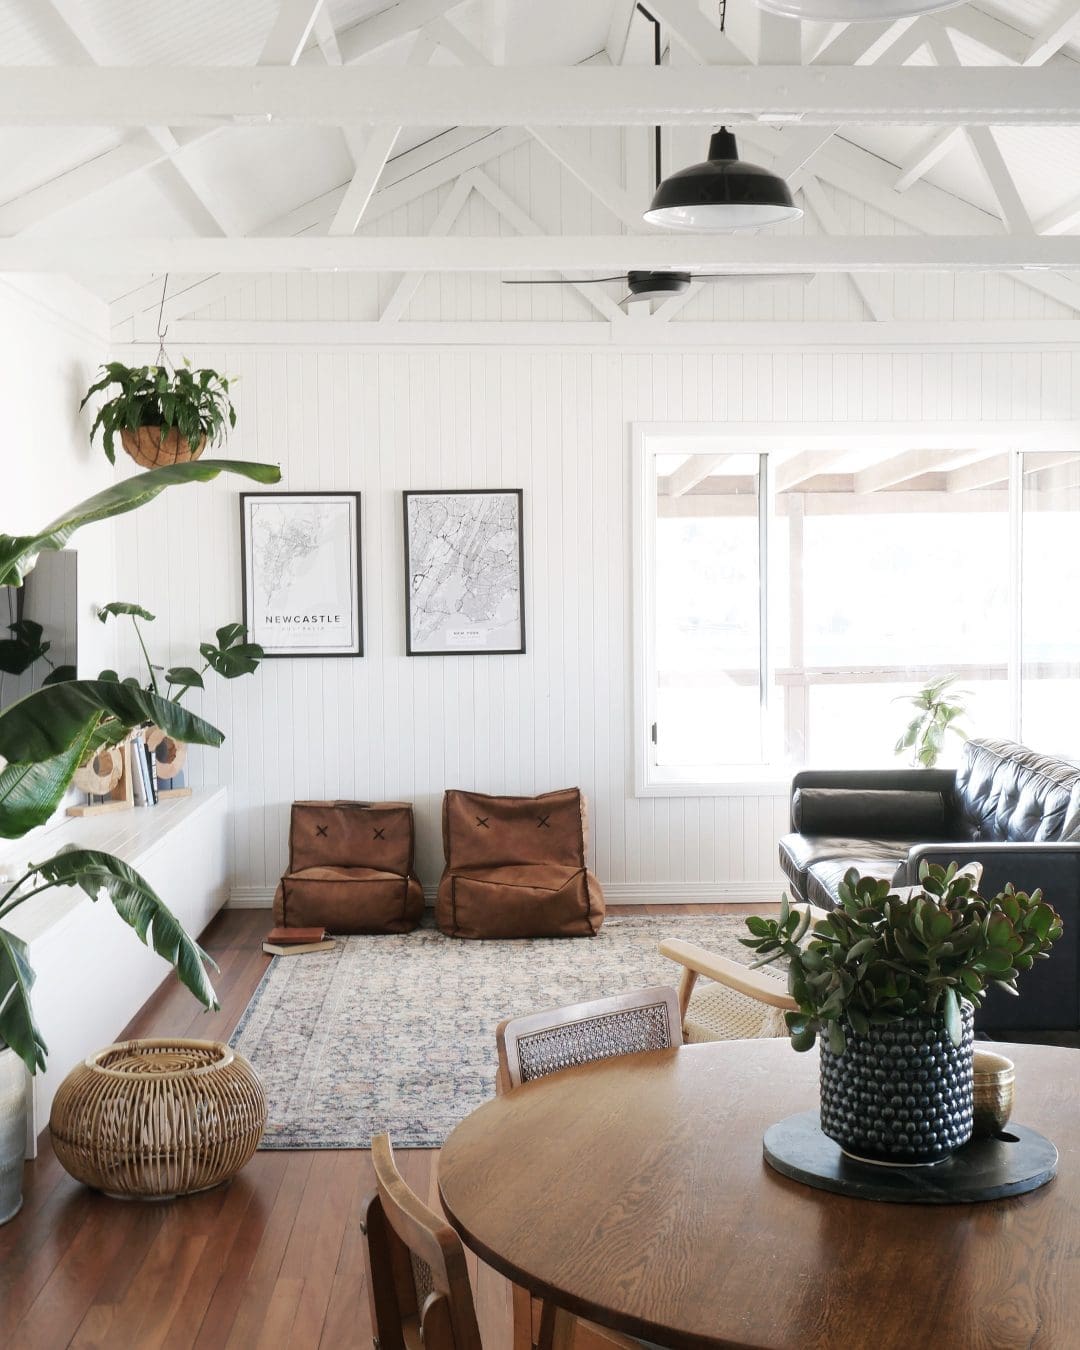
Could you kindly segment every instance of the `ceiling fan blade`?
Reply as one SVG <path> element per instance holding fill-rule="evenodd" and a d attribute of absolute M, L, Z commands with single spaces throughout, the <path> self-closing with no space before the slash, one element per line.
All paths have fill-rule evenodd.
<path fill-rule="evenodd" d="M 501 284 L 512 285 L 570 285 L 597 284 L 615 281 L 626 281 L 625 273 L 613 276 L 586 278 L 578 278 L 538 279 L 534 280 L 524 279 L 503 279 Z"/>

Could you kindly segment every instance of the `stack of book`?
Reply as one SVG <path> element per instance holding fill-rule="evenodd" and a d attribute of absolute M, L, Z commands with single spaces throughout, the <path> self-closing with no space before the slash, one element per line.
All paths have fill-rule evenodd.
<path fill-rule="evenodd" d="M 144 732 L 140 730 L 131 737 L 130 753 L 133 799 L 136 806 L 151 806 L 157 804 L 159 795 L 156 757 L 147 746 Z"/>
<path fill-rule="evenodd" d="M 328 936 L 325 928 L 318 927 L 298 928 L 276 927 L 271 930 L 263 944 L 263 952 L 275 956 L 288 956 L 331 949 L 335 946 L 334 938 Z"/>

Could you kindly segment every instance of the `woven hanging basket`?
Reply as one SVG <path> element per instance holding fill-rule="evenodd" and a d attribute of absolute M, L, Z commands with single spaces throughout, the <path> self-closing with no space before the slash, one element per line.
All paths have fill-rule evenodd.
<path fill-rule="evenodd" d="M 248 1061 L 224 1043 L 176 1038 L 132 1041 L 111 1045 L 76 1066 L 61 1084 L 51 1107 L 50 1132 L 57 1159 L 74 1178 L 117 1198 L 164 1199 L 205 1190 L 228 1180 L 249 1161 L 259 1144 L 266 1121 L 266 1101 L 261 1081 Z"/>
<path fill-rule="evenodd" d="M 165 467 L 198 459 L 205 449 L 207 438 L 204 434 L 193 450 L 188 440 L 174 427 L 165 432 L 162 427 L 144 426 L 135 430 L 123 429 L 120 433 L 121 441 L 125 450 L 137 463 L 146 468 Z"/>

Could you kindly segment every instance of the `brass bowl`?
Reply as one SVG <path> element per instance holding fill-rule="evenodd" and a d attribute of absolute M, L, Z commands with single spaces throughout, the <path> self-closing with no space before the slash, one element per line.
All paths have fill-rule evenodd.
<path fill-rule="evenodd" d="M 976 1050 L 973 1057 L 974 1105 L 973 1138 L 993 1136 L 1003 1130 L 1011 1115 L 1014 1102 L 1015 1068 L 1013 1062 L 1001 1055 L 988 1051 Z"/>

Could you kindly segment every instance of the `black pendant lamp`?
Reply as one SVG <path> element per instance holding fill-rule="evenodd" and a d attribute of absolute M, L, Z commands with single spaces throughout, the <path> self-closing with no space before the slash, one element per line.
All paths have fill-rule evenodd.
<path fill-rule="evenodd" d="M 759 166 L 739 160 L 735 137 L 725 127 L 711 136 L 708 159 L 672 174 L 659 183 L 649 210 L 644 213 L 644 220 L 652 224 L 674 229 L 722 232 L 757 228 L 799 219 L 804 213 L 794 204 L 788 184 L 782 178 Z"/>

